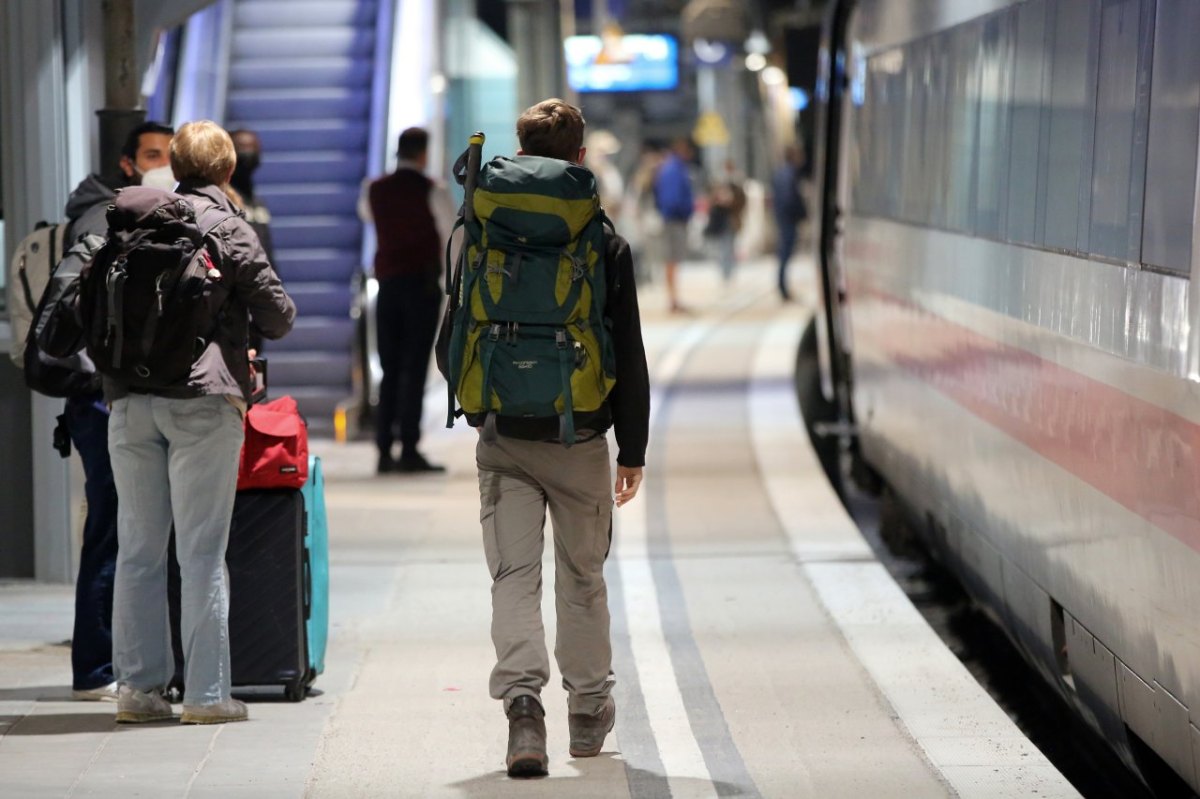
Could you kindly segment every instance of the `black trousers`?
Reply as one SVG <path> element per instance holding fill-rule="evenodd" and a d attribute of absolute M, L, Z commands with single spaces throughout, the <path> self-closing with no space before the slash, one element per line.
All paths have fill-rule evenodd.
<path fill-rule="evenodd" d="M 377 301 L 377 346 L 382 369 L 375 441 L 381 453 L 390 453 L 398 429 L 399 440 L 405 449 L 415 449 L 420 439 L 423 398 L 430 357 L 438 326 L 442 294 L 434 278 L 424 275 L 407 275 L 380 280 Z"/>

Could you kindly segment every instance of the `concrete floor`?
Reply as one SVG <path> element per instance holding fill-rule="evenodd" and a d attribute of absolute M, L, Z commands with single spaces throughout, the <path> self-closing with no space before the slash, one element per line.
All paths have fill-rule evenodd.
<path fill-rule="evenodd" d="M 254 701 L 249 723 L 210 728 L 164 724 L 117 728 L 112 705 L 69 702 L 69 651 L 71 588 L 30 584 L 0 585 L 0 796 L 375 797 L 810 797 L 1073 796 L 1073 791 L 962 670 L 875 561 L 823 479 L 799 422 L 788 371 L 812 299 L 782 306 L 773 294 L 770 264 L 745 264 L 733 287 L 720 286 L 710 265 L 688 265 L 681 276 L 692 316 L 666 316 L 660 287 L 644 290 L 642 304 L 654 396 L 652 436 L 643 494 L 616 514 L 615 546 L 608 566 L 619 720 L 600 757 L 574 760 L 567 752 L 565 695 L 554 676 L 545 694 L 551 765 L 548 779 L 512 782 L 502 772 L 507 726 L 499 705 L 488 697 L 490 595 L 480 543 L 472 430 L 441 428 L 442 402 L 427 403 L 426 455 L 450 467 L 447 476 L 376 477 L 370 445 L 316 442 L 325 465 L 331 533 L 331 642 L 319 694 L 300 704 Z M 797 261 L 795 284 L 812 285 L 809 268 Z M 553 598 L 546 593 L 544 615 L 553 619 Z M 552 586 L 552 559 L 546 560 L 544 583 Z"/>

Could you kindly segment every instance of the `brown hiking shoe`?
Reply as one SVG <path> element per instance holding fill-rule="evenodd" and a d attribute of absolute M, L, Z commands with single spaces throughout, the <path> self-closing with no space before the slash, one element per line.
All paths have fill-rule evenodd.
<path fill-rule="evenodd" d="M 600 753 L 607 735 L 613 729 L 615 722 L 615 703 L 610 695 L 600 710 L 593 714 L 572 713 L 568 715 L 570 742 L 569 751 L 573 757 L 594 757 Z"/>
<path fill-rule="evenodd" d="M 548 773 L 548 760 L 546 752 L 546 731 L 544 719 L 544 711 L 538 699 L 529 695 L 522 695 L 513 700 L 507 713 L 509 721 L 509 738 L 506 762 L 507 772 L 510 777 L 527 777 L 542 776 Z"/>

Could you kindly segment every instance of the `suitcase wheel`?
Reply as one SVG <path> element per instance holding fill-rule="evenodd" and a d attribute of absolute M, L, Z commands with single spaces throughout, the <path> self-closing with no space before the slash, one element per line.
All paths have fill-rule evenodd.
<path fill-rule="evenodd" d="M 289 701 L 296 702 L 302 701 L 306 698 L 308 691 L 308 685 L 302 680 L 285 685 L 285 696 Z"/>

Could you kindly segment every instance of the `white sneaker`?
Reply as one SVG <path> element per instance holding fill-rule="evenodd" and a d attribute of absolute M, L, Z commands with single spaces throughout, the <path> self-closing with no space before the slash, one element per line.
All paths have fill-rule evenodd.
<path fill-rule="evenodd" d="M 127 685 L 120 685 L 117 700 L 118 707 L 116 717 L 117 723 L 141 723 L 173 719 L 173 710 L 158 688 L 148 692 L 139 691 Z"/>
<path fill-rule="evenodd" d="M 90 689 L 78 690 L 72 690 L 72 699 L 78 701 L 101 701 L 114 702 L 118 701 L 118 683 L 115 681 L 105 685 Z"/>
<path fill-rule="evenodd" d="M 184 705 L 181 720 L 182 724 L 217 724 L 231 722 L 244 721 L 248 719 L 248 710 L 246 705 L 239 700 L 231 698 L 221 702 L 202 705 Z"/>

